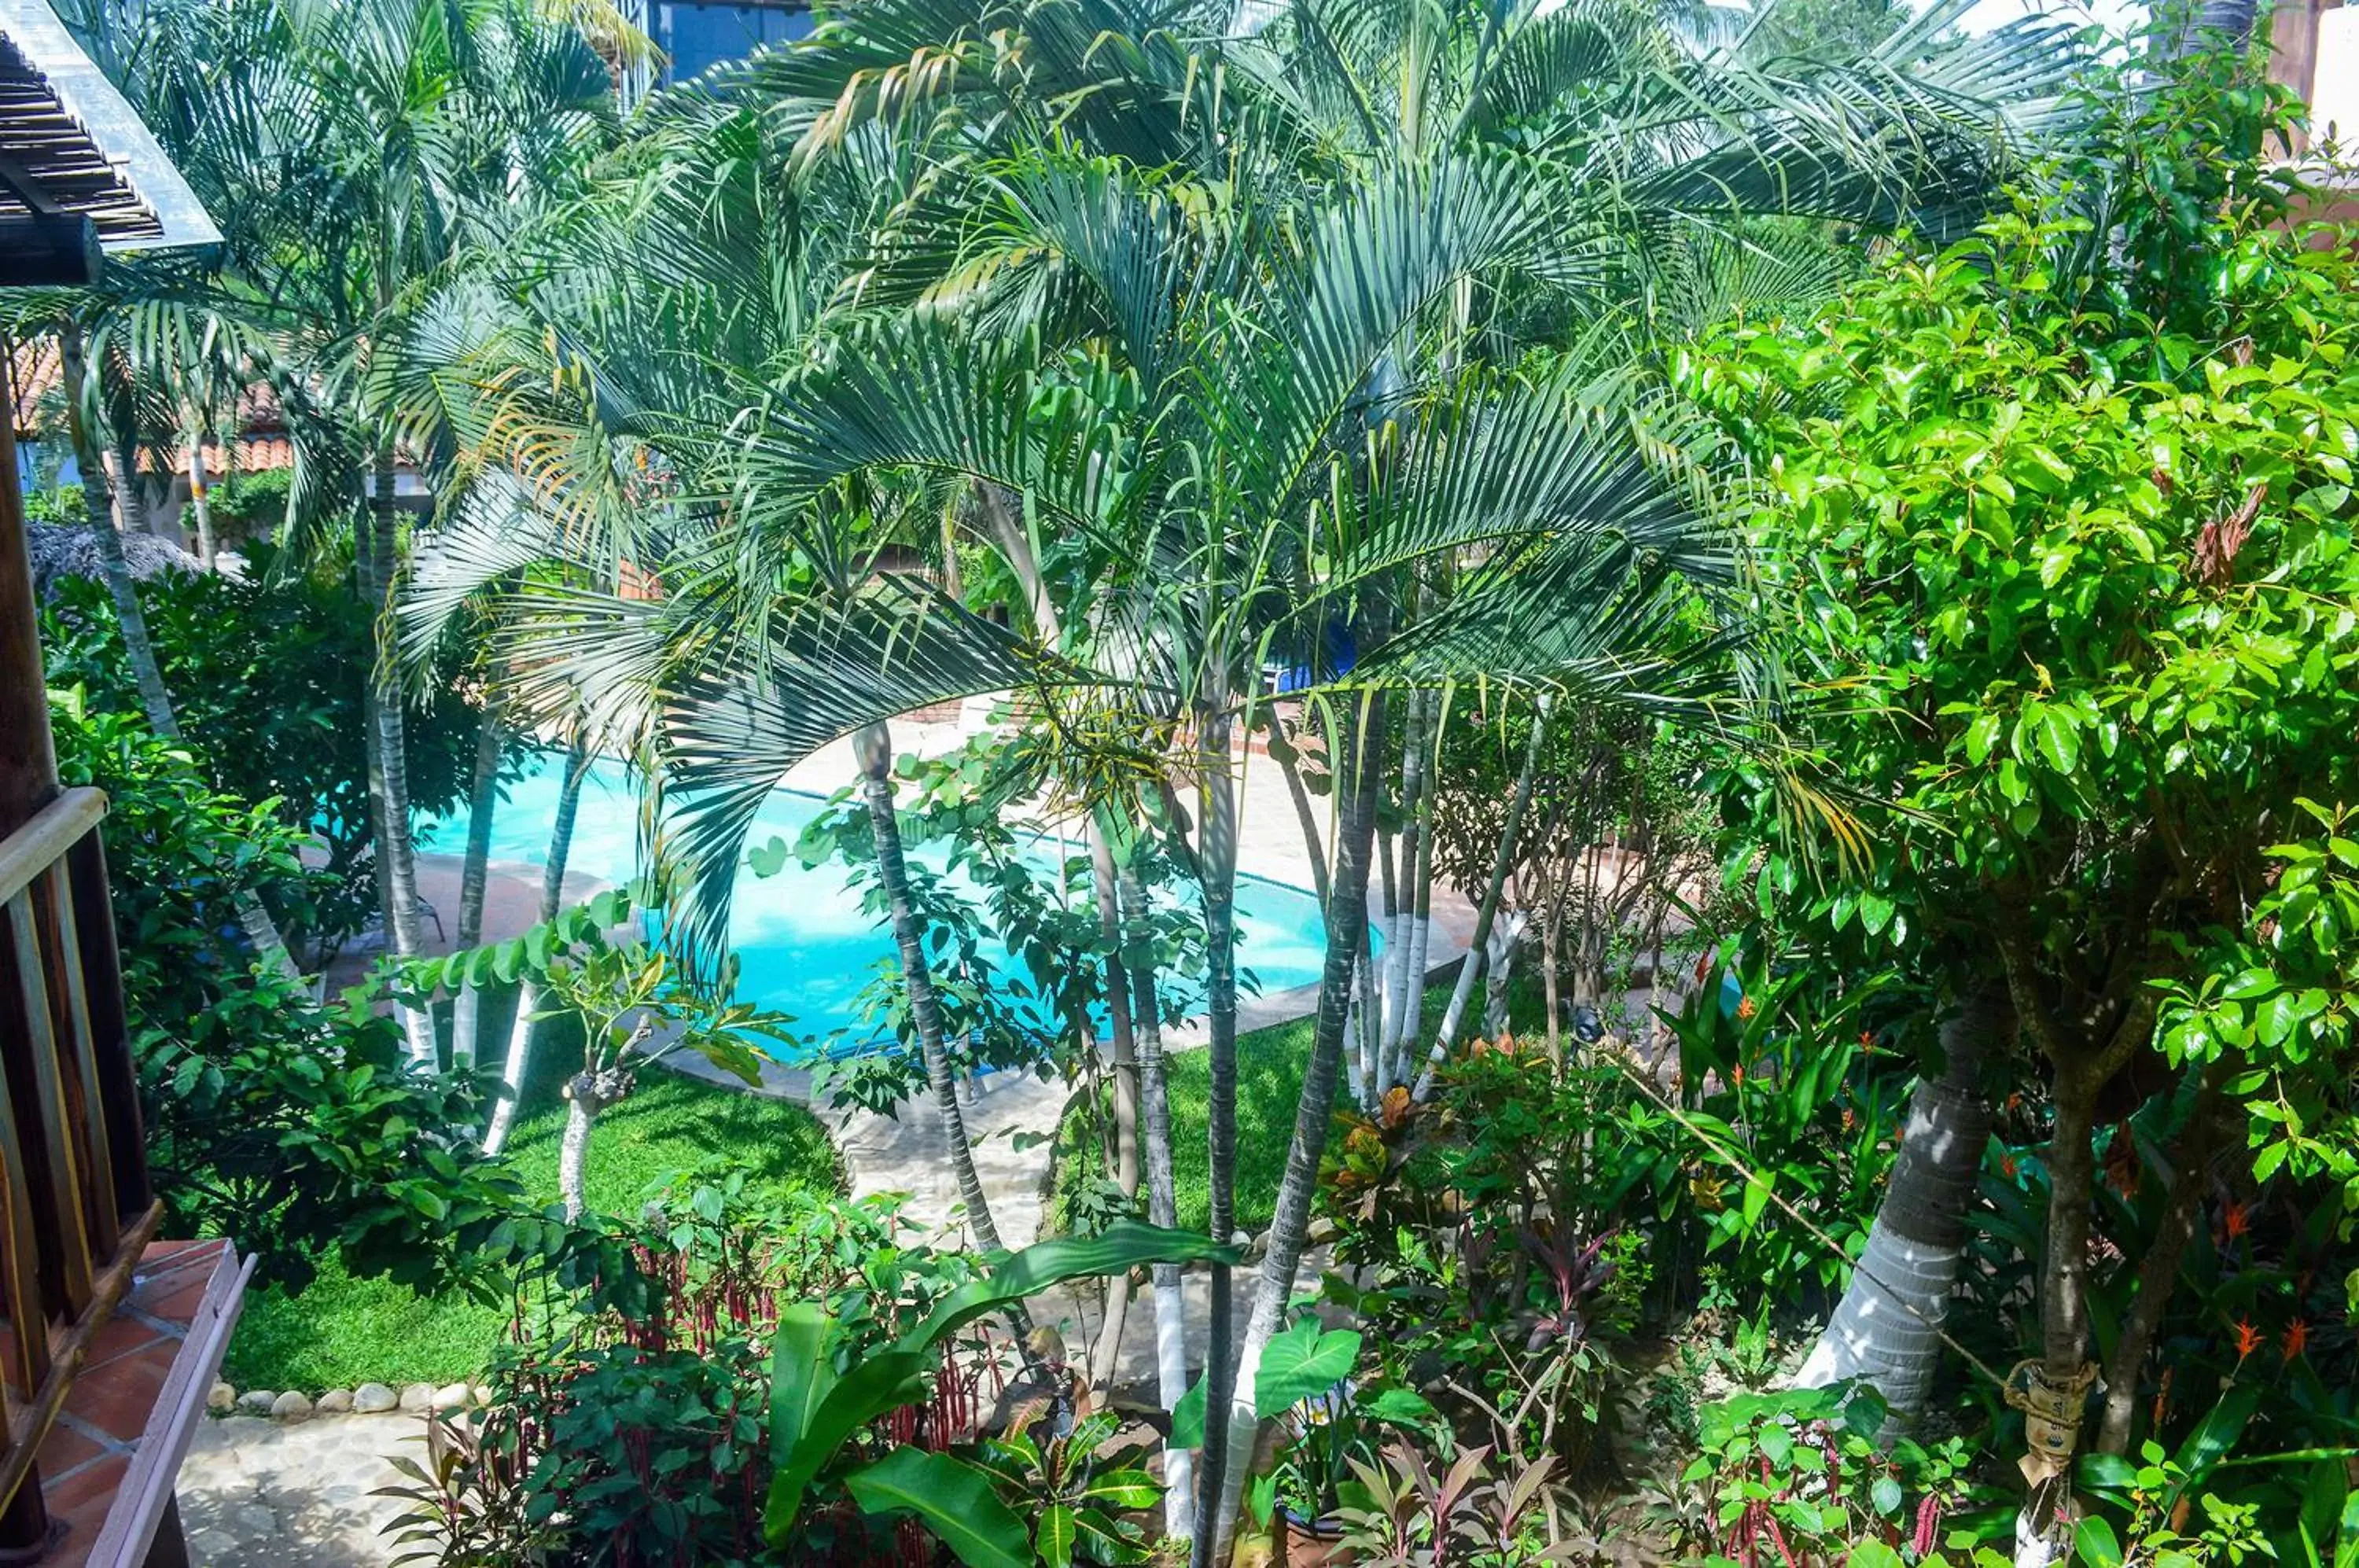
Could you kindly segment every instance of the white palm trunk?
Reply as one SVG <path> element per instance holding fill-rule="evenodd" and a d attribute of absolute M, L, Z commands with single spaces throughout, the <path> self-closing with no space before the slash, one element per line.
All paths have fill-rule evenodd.
<path fill-rule="evenodd" d="M 1989 1110 L 1980 1090 L 1980 1073 L 2006 1024 L 2006 1007 L 1995 994 L 1977 993 L 1940 1029 L 1945 1063 L 1940 1078 L 1920 1083 L 1904 1127 L 1899 1153 L 1870 1236 L 1842 1301 L 1795 1379 L 1798 1386 L 1817 1387 L 1853 1378 L 1867 1380 L 1886 1399 L 1894 1423 L 1905 1425 L 1920 1411 L 1940 1355 L 1940 1329 L 1964 1257 L 1968 1215 L 1989 1130 Z"/>
<path fill-rule="evenodd" d="M 1133 997 L 1132 1014 L 1137 1040 L 1144 1176 L 1150 1222 L 1165 1228 L 1178 1227 L 1169 1105 L 1158 995 L 1152 964 L 1139 963 L 1127 972 Z M 1159 1404 L 1168 1412 L 1174 1410 L 1190 1387 L 1185 1301 L 1180 1270 L 1176 1265 L 1158 1264 L 1151 1272 Z M 1165 1538 L 1184 1541 L 1193 1538 L 1195 1519 L 1193 1455 L 1188 1451 L 1167 1444 L 1165 1456 Z M 1116 881 L 1122 917 L 1127 923 L 1144 920 L 1149 907 L 1137 874 L 1127 866 L 1117 869 Z"/>
<path fill-rule="evenodd" d="M 500 1153 L 510 1133 L 526 1080 L 534 1029 L 534 1016 L 542 1003 L 539 986 L 527 980 L 520 989 L 503 1068 L 505 1093 L 495 1105 L 485 1133 L 483 1146 L 488 1153 Z M 588 757 L 587 749 L 578 742 L 569 753 L 544 872 L 538 919 L 543 925 L 556 919 L 562 903 L 562 891 Z"/>

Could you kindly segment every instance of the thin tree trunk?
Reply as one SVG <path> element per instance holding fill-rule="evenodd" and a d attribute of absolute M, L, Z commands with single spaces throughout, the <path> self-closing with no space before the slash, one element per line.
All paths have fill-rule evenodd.
<path fill-rule="evenodd" d="M 1433 1045 L 1415 1087 L 1413 1098 L 1420 1103 L 1430 1097 L 1436 1071 L 1449 1060 L 1476 982 L 1483 971 L 1491 934 L 1513 864 L 1521 825 L 1532 795 L 1538 763 L 1543 748 L 1552 699 L 1544 695 L 1538 700 L 1533 724 L 1491 874 L 1466 953 Z"/>
<path fill-rule="evenodd" d="M 2139 1266 L 2136 1296 L 2125 1318 L 2104 1375 L 2105 1393 L 2095 1451 L 2125 1456 L 2132 1433 L 2143 1368 L 2165 1309 L 2176 1286 L 2179 1268 L 2194 1232 L 2216 1130 L 2223 1062 L 2197 1071 L 2200 1083 L 2175 1151 L 2175 1162 L 2158 1233 Z"/>
<path fill-rule="evenodd" d="M 2056 1562 L 2071 1548 L 2071 1476 L 2085 1399 L 2071 1397 L 2076 1388 L 2084 1396 L 2088 1323 L 2087 1297 L 2088 1246 L 2094 1179 L 2093 1111 L 2098 1084 L 2086 1079 L 2072 1062 L 2056 1062 L 2052 1130 L 2048 1160 L 2050 1193 L 2039 1290 L 2042 1354 L 2038 1369 L 2058 1408 L 2054 1418 L 2066 1441 L 2055 1450 L 2033 1443 L 2034 1482 L 2017 1519 L 2017 1563 L 2025 1568 Z M 2027 1414 L 2027 1428 L 2048 1424 L 2036 1414 Z"/>
<path fill-rule="evenodd" d="M 1122 953 L 1123 931 L 1113 853 L 1094 816 L 1086 827 L 1093 873 L 1093 890 L 1099 914 L 1102 939 L 1107 950 L 1103 985 L 1112 1038 L 1115 1142 L 1115 1181 L 1125 1199 L 1136 1199 L 1141 1181 L 1139 1141 L 1140 1072 L 1126 968 Z M 1090 1369 L 1093 1387 L 1109 1388 L 1117 1373 L 1132 1291 L 1129 1274 L 1125 1272 L 1109 1282 L 1105 1318 Z"/>
<path fill-rule="evenodd" d="M 192 418 L 189 422 L 186 444 L 186 456 L 190 486 L 190 510 L 195 518 L 199 556 L 210 571 L 216 564 L 217 542 L 213 531 L 209 486 L 203 455 L 203 430 L 201 422 Z"/>
<path fill-rule="evenodd" d="M 1145 1181 L 1149 1223 L 1167 1228 L 1178 1227 L 1170 1111 L 1154 965 L 1140 962 L 1127 966 L 1138 1051 Z M 1174 1410 L 1189 1389 L 1185 1304 L 1180 1269 L 1175 1264 L 1157 1264 L 1152 1269 L 1159 1402 L 1167 1412 Z M 1193 1467 L 1191 1452 L 1166 1445 L 1164 1478 L 1167 1539 L 1192 1540 L 1194 1526 Z M 1126 929 L 1140 930 L 1149 916 L 1148 900 L 1134 868 L 1117 868 L 1117 891 Z"/>
<path fill-rule="evenodd" d="M 477 946 L 481 940 L 493 820 L 497 801 L 497 776 L 503 742 L 497 701 L 488 699 L 479 720 L 476 752 L 470 793 L 469 832 L 464 852 L 456 944 L 462 952 Z M 462 1072 L 472 1069 L 478 1058 L 481 1009 L 481 987 L 463 983 L 453 1003 L 452 1053 L 454 1066 Z"/>
<path fill-rule="evenodd" d="M 1235 1231 L 1234 1207 L 1237 996 L 1235 968 L 1234 880 L 1236 863 L 1236 803 L 1229 748 L 1230 719 L 1224 709 L 1225 691 L 1215 689 L 1198 715 L 1203 822 L 1200 859 L 1207 945 L 1209 1233 L 1215 1241 L 1227 1242 Z M 1194 1568 L 1211 1568 L 1214 1543 L 1212 1530 L 1223 1487 L 1230 1401 L 1236 1369 L 1231 1358 L 1234 1338 L 1231 1268 L 1216 1261 L 1211 1270 L 1206 1431 L 1192 1551 Z"/>
<path fill-rule="evenodd" d="M 555 920 L 562 908 L 562 895 L 582 789 L 589 757 L 586 745 L 577 738 L 569 751 L 547 858 L 538 920 L 543 925 Z M 494 1107 L 483 1145 L 487 1152 L 497 1154 L 504 1147 L 516 1116 L 525 1083 L 534 1031 L 533 1018 L 540 1001 L 538 987 L 527 979 L 520 990 L 502 1074 L 506 1092 Z"/>
<path fill-rule="evenodd" d="M 1302 835 L 1315 894 L 1323 910 L 1329 896 L 1329 877 L 1325 846 L 1300 770 L 1299 753 L 1291 742 L 1277 735 L 1278 722 L 1273 717 L 1271 724 L 1274 743 L 1271 749 L 1286 782 Z"/>
<path fill-rule="evenodd" d="M 1417 867 L 1425 764 L 1425 742 L 1429 693 L 1412 691 L 1408 696 L 1401 779 L 1401 799 L 1407 822 L 1397 843 L 1399 867 L 1393 901 L 1394 927 L 1386 957 L 1386 1010 L 1379 1051 L 1376 1092 L 1380 1094 L 1389 1082 L 1393 1060 L 1406 1036 L 1414 1028 L 1409 1016 L 1411 983 L 1409 965 L 1413 956 Z"/>
<path fill-rule="evenodd" d="M 1560 1073 L 1563 1063 L 1560 1037 L 1561 1009 L 1560 988 L 1560 971 L 1562 917 L 1561 898 L 1551 896 L 1544 908 L 1542 917 L 1542 977 L 1546 1010 L 1545 1035 L 1548 1057 Z"/>
<path fill-rule="evenodd" d="M 949 1060 L 940 1013 L 924 953 L 922 939 L 911 898 L 890 779 L 891 743 L 888 726 L 880 722 L 859 730 L 854 739 L 877 856 L 879 883 L 886 897 L 908 996 L 938 1115 L 943 1125 L 955 1181 L 979 1250 L 991 1254 L 1003 1248 L 973 1159 Z"/>
<path fill-rule="evenodd" d="M 1894 1167 L 1864 1250 L 1830 1323 L 1794 1379 L 1799 1387 L 1820 1387 L 1854 1377 L 1867 1380 L 1884 1396 L 1895 1424 L 1905 1427 L 1920 1412 L 1940 1355 L 1939 1331 L 1964 1257 L 1968 1222 L 1991 1121 L 1980 1083 L 1984 1064 L 2001 1050 L 2008 1015 L 2002 993 L 1976 992 L 1941 1026 L 1941 1076 L 1921 1082 L 1912 1100 Z"/>
<path fill-rule="evenodd" d="M 1511 1020 L 1509 1006 L 1512 969 L 1521 945 L 1521 938 L 1526 922 L 1521 911 L 1510 911 L 1506 919 L 1495 925 L 1486 947 L 1484 1029 L 1486 1036 L 1495 1040 L 1508 1031 Z"/>
<path fill-rule="evenodd" d="M 579 1220 L 586 1206 L 586 1156 L 595 1114 L 585 1103 L 585 1097 L 569 1093 L 567 1099 L 567 1119 L 560 1145 L 560 1185 L 568 1220 Z"/>
<path fill-rule="evenodd" d="M 355 551 L 363 600 L 372 616 L 371 669 L 364 674 L 375 858 L 388 951 L 406 959 L 422 951 L 422 921 L 411 830 L 403 695 L 392 681 L 391 599 L 397 574 L 397 515 L 395 463 L 390 446 L 379 448 L 372 469 L 375 492 L 362 514 L 360 548 Z M 397 1006 L 413 1064 L 430 1072 L 439 1055 L 430 1019 L 420 1008 Z"/>
<path fill-rule="evenodd" d="M 1278 1329 L 1292 1294 L 1307 1238 L 1313 1195 L 1332 1120 L 1360 934 L 1364 927 L 1375 792 L 1379 789 L 1380 764 L 1373 735 L 1354 757 L 1349 791 L 1339 800 L 1340 830 L 1314 1041 L 1297 1109 L 1297 1117 L 1233 1395 L 1212 1561 L 1226 1564 L 1232 1554 L 1239 1504 L 1259 1426 L 1254 1393 L 1259 1357 Z"/>

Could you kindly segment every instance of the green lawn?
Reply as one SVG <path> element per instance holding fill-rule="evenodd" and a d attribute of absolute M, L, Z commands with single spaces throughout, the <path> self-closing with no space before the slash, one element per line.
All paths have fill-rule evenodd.
<path fill-rule="evenodd" d="M 1256 1233 L 1269 1225 L 1285 1166 L 1316 1020 L 1307 1017 L 1239 1036 L 1235 1206 L 1238 1226 Z M 1167 1077 L 1172 1116 L 1177 1221 L 1181 1228 L 1200 1229 L 1208 1223 L 1209 1051 L 1191 1050 L 1168 1058 Z M 1065 1212 L 1064 1202 L 1088 1177 L 1094 1150 L 1084 1148 L 1082 1106 L 1071 1108 L 1061 1135 L 1052 1220 Z M 1537 979 L 1516 975 L 1510 985 L 1510 1019 L 1516 1024 L 1546 1017 Z M 1423 997 L 1425 1034 L 1429 1045 L 1447 1007 L 1451 986 L 1437 983 Z M 1339 1105 L 1348 1094 L 1348 1081 L 1339 1083 Z M 1479 1019 L 1480 994 L 1471 1004 Z"/>
<path fill-rule="evenodd" d="M 428 1299 L 381 1279 L 354 1279 L 330 1258 L 310 1288 L 293 1298 L 275 1290 L 252 1292 L 227 1356 L 224 1376 L 237 1387 L 317 1391 L 372 1380 L 389 1383 L 456 1381 L 479 1370 L 505 1324 L 504 1312 L 456 1295 Z M 592 1206 L 612 1213 L 629 1213 L 662 1177 L 725 1154 L 781 1189 L 841 1190 L 842 1164 L 823 1127 L 800 1105 L 721 1089 L 657 1068 L 645 1072 L 633 1096 L 601 1117 L 591 1147 L 587 1187 Z M 564 1019 L 544 1024 L 508 1153 L 536 1201 L 556 1201 L 559 1146 L 565 1116 L 559 1089 L 570 1067 L 579 1068 L 578 1035 Z M 486 1038 L 504 1040 L 512 998 L 486 1000 Z"/>

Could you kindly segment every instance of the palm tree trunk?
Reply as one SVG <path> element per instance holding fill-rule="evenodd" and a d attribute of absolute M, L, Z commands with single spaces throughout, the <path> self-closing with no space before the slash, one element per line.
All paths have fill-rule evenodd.
<path fill-rule="evenodd" d="M 411 833 L 404 699 L 392 680 L 391 600 L 397 575 L 397 514 L 395 463 L 390 446 L 380 446 L 372 470 L 375 492 L 361 514 L 355 565 L 362 598 L 373 618 L 372 669 L 364 674 L 364 713 L 375 868 L 387 950 L 399 957 L 415 956 L 422 948 L 422 923 Z M 413 1064 L 429 1072 L 437 1062 L 437 1047 L 430 1020 L 420 1008 L 397 1007 Z"/>
<path fill-rule="evenodd" d="M 1235 967 L 1234 881 L 1237 850 L 1236 800 L 1228 745 L 1230 727 L 1223 691 L 1215 691 L 1198 715 L 1203 822 L 1199 860 L 1207 941 L 1208 1107 L 1208 1231 L 1215 1241 L 1227 1242 L 1235 1230 L 1234 1203 L 1237 998 Z M 1192 1546 L 1193 1568 L 1212 1568 L 1214 1541 L 1212 1530 L 1223 1487 L 1230 1401 L 1235 1370 L 1231 1356 L 1234 1335 L 1231 1268 L 1215 1262 L 1211 1270 L 1205 1447 Z"/>
<path fill-rule="evenodd" d="M 1428 710 L 1425 692 L 1413 691 L 1408 695 L 1401 778 L 1401 801 L 1408 819 L 1397 845 L 1399 869 L 1392 902 L 1394 917 L 1386 953 L 1386 1008 L 1380 1042 L 1376 1092 L 1380 1094 L 1389 1082 L 1392 1061 L 1408 1031 L 1411 1029 L 1408 994 L 1412 987 L 1408 969 L 1413 952 L 1419 823 L 1424 776 L 1424 733 Z"/>
<path fill-rule="evenodd" d="M 562 908 L 562 892 L 584 777 L 589 758 L 586 744 L 577 738 L 569 751 L 547 858 L 538 920 L 543 925 L 554 920 Z M 502 1150 L 513 1123 L 525 1083 L 534 1030 L 533 1020 L 540 1003 L 539 988 L 527 979 L 520 990 L 503 1070 L 505 1093 L 495 1105 L 484 1140 L 484 1150 L 495 1155 Z"/>
<path fill-rule="evenodd" d="M 1254 1389 L 1259 1357 L 1282 1323 L 1303 1255 L 1319 1169 L 1330 1131 L 1359 944 L 1365 922 L 1375 797 L 1379 787 L 1381 711 L 1371 713 L 1370 736 L 1359 748 L 1347 791 L 1339 771 L 1339 835 L 1314 1041 L 1297 1109 L 1297 1119 L 1234 1385 L 1212 1560 L 1223 1564 L 1231 1559 L 1240 1498 L 1259 1428 Z"/>
<path fill-rule="evenodd" d="M 954 1176 L 971 1230 L 980 1250 L 990 1254 L 1003 1249 L 973 1157 L 948 1057 L 939 1004 L 931 984 L 909 886 L 890 782 L 891 743 L 888 726 L 880 722 L 859 730 L 854 739 L 876 852 L 880 885 L 886 897 L 908 999 L 936 1107 L 945 1131 Z"/>
<path fill-rule="evenodd" d="M 87 369 L 80 327 L 70 323 L 60 330 L 61 377 L 68 393 L 70 435 L 81 474 L 86 506 L 135 685 L 150 728 L 160 738 L 177 742 L 182 738 L 173 703 L 160 670 L 122 543 L 124 533 L 136 525 L 131 512 L 136 494 L 136 441 L 127 433 L 118 437 L 118 478 L 110 485 L 104 459 L 81 412 Z M 288 981 L 299 980 L 300 973 L 260 896 L 249 889 L 238 893 L 234 901 L 242 929 L 261 961 Z"/>
<path fill-rule="evenodd" d="M 1512 868 L 1523 819 L 1528 808 L 1543 746 L 1552 699 L 1544 695 L 1539 698 L 1515 790 L 1474 928 L 1430 1052 L 1415 1086 L 1413 1098 L 1421 1103 L 1430 1097 L 1437 1070 L 1447 1062 L 1483 967 L 1506 884 Z"/>
<path fill-rule="evenodd" d="M 460 951 L 474 948 L 481 941 L 493 820 L 497 802 L 497 776 L 503 743 L 497 701 L 488 699 L 479 720 L 476 752 L 470 793 L 469 832 L 464 853 L 456 943 Z M 454 1001 L 452 1029 L 453 1065 L 462 1071 L 472 1069 L 477 1060 L 481 1013 L 481 988 L 465 983 Z"/>
<path fill-rule="evenodd" d="M 210 495 L 203 453 L 203 429 L 201 421 L 191 418 L 189 422 L 186 439 L 186 458 L 190 488 L 190 509 L 195 519 L 198 542 L 198 554 L 209 571 L 216 564 L 217 542 L 213 531 Z"/>
<path fill-rule="evenodd" d="M 1403 1022 L 1386 1066 L 1381 1089 L 1386 1092 L 1408 1081 L 1410 1049 L 1420 1032 L 1430 942 L 1433 844 L 1433 823 L 1439 773 L 1442 698 L 1438 692 L 1430 697 L 1427 744 L 1415 828 L 1417 842 L 1409 896 L 1410 908 L 1409 949 L 1405 964 Z"/>
<path fill-rule="evenodd" d="M 1968 1220 L 1990 1127 L 1989 1108 L 1980 1086 L 1984 1064 L 1999 1051 L 2008 1013 L 2002 994 L 1986 990 L 1972 994 L 1940 1029 L 1943 1061 L 1940 1077 L 1921 1082 L 1912 1100 L 1895 1165 L 1867 1242 L 1843 1299 L 1794 1381 L 1800 1387 L 1820 1387 L 1847 1379 L 1865 1379 L 1884 1396 L 1893 1421 L 1904 1427 L 1920 1412 L 1940 1355 L 1939 1330 L 1964 1257 Z"/>
<path fill-rule="evenodd" d="M 1155 971 L 1152 963 L 1135 963 L 1127 967 L 1138 1052 L 1144 1174 L 1149 1222 L 1166 1228 L 1178 1227 L 1170 1112 Z M 1174 1410 L 1189 1389 L 1185 1305 L 1180 1269 L 1176 1264 L 1157 1264 L 1152 1269 L 1159 1402 L 1167 1412 Z M 1165 1455 L 1166 1538 L 1192 1539 L 1195 1517 L 1192 1455 L 1189 1451 L 1168 1447 Z M 1140 930 L 1149 915 L 1148 902 L 1135 869 L 1118 866 L 1116 877 L 1122 917 L 1129 930 Z"/>
<path fill-rule="evenodd" d="M 1086 827 L 1102 939 L 1106 948 L 1103 986 L 1111 1029 L 1116 1143 L 1115 1177 L 1117 1186 L 1126 1199 L 1135 1199 L 1140 1186 L 1141 1170 L 1139 1145 L 1140 1072 L 1126 968 L 1122 951 L 1122 930 L 1114 856 L 1103 832 L 1093 816 Z M 1132 1291 L 1127 1271 L 1109 1282 L 1105 1317 L 1090 1368 L 1093 1387 L 1108 1388 L 1117 1374 Z"/>

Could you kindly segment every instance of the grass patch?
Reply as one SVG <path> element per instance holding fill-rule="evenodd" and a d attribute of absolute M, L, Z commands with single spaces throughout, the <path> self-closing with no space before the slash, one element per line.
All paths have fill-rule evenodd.
<path fill-rule="evenodd" d="M 1257 1233 L 1270 1224 L 1286 1164 L 1316 1019 L 1307 1017 L 1239 1036 L 1235 1196 L 1238 1226 Z M 1208 1158 L 1210 1053 L 1193 1049 L 1169 1057 L 1166 1076 L 1171 1107 L 1177 1220 L 1182 1229 L 1201 1229 L 1209 1221 Z M 1078 1098 L 1068 1110 L 1060 1132 L 1057 1170 L 1049 1223 L 1062 1230 L 1071 1199 L 1103 1171 L 1102 1147 L 1093 1137 L 1087 1108 Z M 1510 985 L 1510 1023 L 1546 1016 L 1538 981 L 1516 975 Z M 1446 1009 L 1451 987 L 1444 983 L 1429 987 L 1423 999 L 1423 1035 L 1429 1046 Z M 1338 1105 L 1348 1098 L 1348 1081 L 1338 1080 Z M 1482 996 L 1473 1002 L 1478 1025 Z"/>
<path fill-rule="evenodd" d="M 312 1284 L 297 1296 L 274 1289 L 250 1293 L 226 1359 L 224 1376 L 237 1387 L 317 1391 L 373 1380 L 394 1384 L 457 1381 L 480 1370 L 506 1323 L 506 1312 L 454 1293 L 428 1299 L 386 1279 L 353 1279 L 332 1257 L 324 1259 Z M 586 1195 L 593 1209 L 629 1214 L 664 1176 L 723 1158 L 731 1159 L 778 1190 L 842 1191 L 842 1162 L 824 1128 L 801 1105 L 714 1086 L 656 1067 L 643 1073 L 634 1094 L 601 1116 L 589 1152 Z M 507 1154 L 536 1203 L 558 1201 L 558 1162 L 565 1113 L 560 1087 L 580 1061 L 578 1027 L 563 1018 L 543 1024 Z M 485 998 L 484 1038 L 505 1043 L 513 994 Z"/>

